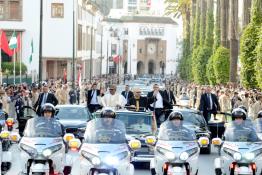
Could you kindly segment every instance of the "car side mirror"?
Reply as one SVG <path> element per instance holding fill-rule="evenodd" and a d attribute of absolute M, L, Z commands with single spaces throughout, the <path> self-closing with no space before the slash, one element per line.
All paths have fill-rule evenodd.
<path fill-rule="evenodd" d="M 59 109 L 55 109 L 55 114 L 56 116 L 59 112 Z"/>

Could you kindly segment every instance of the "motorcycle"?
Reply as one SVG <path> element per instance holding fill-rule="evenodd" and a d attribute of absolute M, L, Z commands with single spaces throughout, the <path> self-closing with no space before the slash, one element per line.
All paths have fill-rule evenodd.
<path fill-rule="evenodd" d="M 65 149 L 65 145 L 63 141 L 62 134 L 62 130 L 61 125 L 53 121 L 48 120 L 42 117 L 32 119 L 28 120 L 26 127 L 24 131 L 24 135 L 21 139 L 19 143 L 20 154 L 22 166 L 21 174 L 39 175 L 60 174 L 64 173 L 65 175 L 70 174 L 72 162 L 67 161 L 67 158 Z"/>
<path fill-rule="evenodd" d="M 249 140 L 251 136 L 247 136 L 247 131 L 250 132 L 251 128 L 237 128 L 232 124 L 226 129 L 231 129 L 228 135 L 225 131 L 225 140 L 223 141 L 219 138 L 215 138 L 212 140 L 212 144 L 219 148 L 219 153 L 220 157 L 215 159 L 214 163 L 215 173 L 217 175 L 227 174 L 228 175 L 251 175 L 262 174 L 262 149 L 261 140 L 258 139 L 254 142 Z M 252 133 L 255 139 L 257 136 Z"/>
<path fill-rule="evenodd" d="M 206 137 L 200 137 L 197 143 L 193 131 L 186 129 L 174 130 L 170 129 L 173 124 L 171 121 L 167 121 L 161 125 L 157 142 L 154 137 L 146 137 L 146 143 L 154 147 L 154 151 L 155 155 L 154 159 L 151 160 L 150 165 L 150 170 L 152 175 L 189 175 L 198 173 L 198 159 L 200 152 L 200 147 L 199 145 L 203 146 L 209 144 L 209 139 Z"/>
<path fill-rule="evenodd" d="M 11 131 L 9 132 L 13 131 L 13 127 L 15 123 L 13 118 L 7 118 L 6 123 L 6 124 L 8 131 Z"/>
<path fill-rule="evenodd" d="M 259 118 L 255 120 L 254 123 L 255 128 L 258 136 L 261 141 L 262 139 L 262 118 Z"/>
<path fill-rule="evenodd" d="M 122 174 L 129 175 L 134 175 L 134 166 L 130 163 L 131 159 L 130 147 L 133 150 L 138 150 L 141 146 L 141 142 L 137 140 L 131 140 L 127 146 L 126 137 L 126 132 L 124 124 L 120 120 L 112 119 L 108 119 L 98 118 L 93 120 L 88 123 L 86 129 L 83 142 L 81 148 L 79 152 L 81 156 L 80 163 L 80 175 L 118 175 Z"/>

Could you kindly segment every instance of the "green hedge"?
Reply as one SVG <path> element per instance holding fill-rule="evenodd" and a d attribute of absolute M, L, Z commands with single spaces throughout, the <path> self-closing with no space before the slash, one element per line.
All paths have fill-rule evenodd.
<path fill-rule="evenodd" d="M 229 80 L 230 61 L 230 56 L 229 49 L 225 48 L 221 46 L 221 47 L 218 48 L 215 53 L 213 59 L 214 72 L 216 79 L 216 83 L 221 84 L 226 84 Z"/>
<path fill-rule="evenodd" d="M 262 88 L 262 26 L 261 24 L 260 31 L 260 38 L 258 44 L 256 48 L 256 59 L 257 57 L 256 68 L 255 66 L 256 70 L 256 76 L 258 84 L 258 85 L 260 88 L 261 90 Z"/>
<path fill-rule="evenodd" d="M 216 79 L 214 71 L 214 55 L 213 55 L 209 58 L 208 63 L 206 69 L 206 75 L 209 81 L 210 86 L 211 85 L 215 85 L 216 83 Z"/>
<path fill-rule="evenodd" d="M 13 75 L 13 69 L 14 67 L 13 62 L 2 62 L 2 71 L 5 76 L 7 73 L 7 69 L 8 71 L 8 75 Z M 16 75 L 19 75 L 20 73 L 20 62 L 16 62 L 15 69 L 16 71 Z M 25 64 L 23 62 L 21 65 L 22 74 L 26 74 L 24 73 L 27 72 L 27 68 Z"/>

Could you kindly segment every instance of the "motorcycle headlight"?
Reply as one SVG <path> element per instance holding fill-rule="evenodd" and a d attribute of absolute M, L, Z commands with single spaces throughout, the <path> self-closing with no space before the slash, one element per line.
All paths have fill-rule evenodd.
<path fill-rule="evenodd" d="M 37 150 L 36 149 L 24 144 L 22 144 L 21 143 L 20 148 L 26 152 L 32 157 L 36 157 L 37 155 Z"/>
<path fill-rule="evenodd" d="M 159 147 L 157 147 L 157 151 L 161 154 L 164 155 L 167 159 L 171 161 L 175 159 L 176 155 L 175 157 L 175 153 L 173 153 L 173 152 L 163 148 Z"/>
<path fill-rule="evenodd" d="M 101 161 L 99 157 L 90 153 L 89 153 L 85 151 L 81 151 L 81 155 L 89 161 L 94 165 L 97 166 L 101 164 Z"/>
<path fill-rule="evenodd" d="M 255 158 L 255 154 L 251 152 L 249 153 L 247 153 L 244 155 L 245 159 L 249 160 L 253 160 Z"/>
<path fill-rule="evenodd" d="M 183 152 L 181 153 L 179 158 L 181 159 L 179 160 L 185 161 L 189 158 L 189 154 L 187 152 Z"/>
<path fill-rule="evenodd" d="M 237 152 L 233 154 L 233 158 L 237 161 L 241 160 L 242 158 L 242 157 L 241 153 Z"/>
<path fill-rule="evenodd" d="M 44 149 L 42 153 L 44 155 L 42 156 L 49 157 L 50 156 L 61 149 L 62 148 L 62 144 L 58 144 L 60 145 L 57 145 Z"/>
<path fill-rule="evenodd" d="M 106 164 L 111 166 L 116 165 L 120 164 L 119 163 L 119 161 L 118 157 L 114 156 L 109 156 L 105 158 L 105 162 Z"/>

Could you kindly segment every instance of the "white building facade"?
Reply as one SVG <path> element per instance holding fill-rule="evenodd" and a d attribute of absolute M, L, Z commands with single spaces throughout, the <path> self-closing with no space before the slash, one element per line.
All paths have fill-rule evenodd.
<path fill-rule="evenodd" d="M 133 16 L 134 17 L 124 16 L 119 19 L 107 19 L 105 26 L 105 35 L 107 38 L 104 42 L 103 47 L 105 58 L 109 57 L 108 59 L 103 59 L 103 74 L 109 73 L 130 74 L 134 75 L 139 74 L 167 74 L 176 73 L 179 59 L 181 54 L 181 43 L 179 43 L 179 38 L 181 38 L 181 32 L 176 22 L 167 17 L 155 17 Z M 116 55 L 121 55 L 121 60 L 116 64 L 110 57 L 114 57 Z M 109 70 L 116 69 L 113 71 Z"/>

